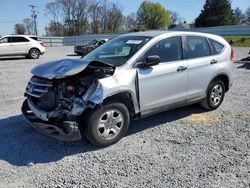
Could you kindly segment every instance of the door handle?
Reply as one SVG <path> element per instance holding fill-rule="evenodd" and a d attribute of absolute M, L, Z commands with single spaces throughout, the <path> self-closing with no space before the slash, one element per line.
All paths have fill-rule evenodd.
<path fill-rule="evenodd" d="M 210 64 L 215 64 L 219 61 L 212 59 L 214 60 L 211 60 Z"/>
<path fill-rule="evenodd" d="M 183 71 L 187 69 L 187 67 L 181 66 L 180 65 L 177 69 L 177 72 Z"/>

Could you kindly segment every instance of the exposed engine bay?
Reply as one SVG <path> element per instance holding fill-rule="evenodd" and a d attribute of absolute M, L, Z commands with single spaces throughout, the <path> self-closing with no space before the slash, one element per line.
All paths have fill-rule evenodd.
<path fill-rule="evenodd" d="M 78 140 L 80 135 L 78 128 L 77 118 L 88 108 L 94 108 L 96 104 L 88 100 L 98 87 L 98 79 L 108 77 L 114 75 L 115 67 L 109 65 L 98 61 L 93 61 L 88 64 L 83 71 L 82 71 L 73 75 L 66 75 L 66 71 L 64 77 L 60 73 L 61 78 L 52 78 L 47 75 L 46 78 L 35 75 L 30 80 L 26 88 L 25 96 L 27 97 L 22 109 L 23 113 L 32 124 L 36 124 L 36 129 L 41 125 L 44 134 L 49 130 L 47 136 L 51 135 L 51 131 L 53 131 L 61 137 L 61 134 L 65 134 L 65 136 L 77 130 Z M 76 140 L 77 136 L 73 135 L 68 139 L 63 140 Z M 64 64 L 64 69 L 59 68 L 64 71 L 68 70 L 65 66 L 65 61 Z M 43 129 L 47 126 L 48 130 Z M 35 122 L 31 120 L 36 118 Z M 44 64 L 40 67 L 44 68 Z M 54 68 L 50 66 L 50 70 Z M 39 69 L 39 65 L 35 70 Z"/>

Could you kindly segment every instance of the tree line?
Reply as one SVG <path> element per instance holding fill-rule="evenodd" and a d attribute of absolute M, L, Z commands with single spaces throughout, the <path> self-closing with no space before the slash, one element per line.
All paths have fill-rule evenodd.
<path fill-rule="evenodd" d="M 124 15 L 122 8 L 119 3 L 115 3 L 108 0 L 55 0 L 46 4 L 45 11 L 50 20 L 49 25 L 45 28 L 47 36 L 66 36 L 79 35 L 89 33 L 93 34 L 135 31 L 151 29 L 167 28 L 171 23 L 176 22 L 179 18 L 178 14 L 167 10 L 159 3 L 155 3 L 148 0 L 144 0 L 141 4 L 137 12 L 134 12 L 128 15 Z M 23 33 L 32 34 L 34 27 L 31 19 L 25 19 L 23 23 L 15 24 L 15 32 L 21 34 Z"/>
<path fill-rule="evenodd" d="M 45 11 L 50 20 L 49 25 L 45 28 L 47 36 L 69 36 L 86 34 L 111 33 L 120 32 L 139 31 L 153 29 L 167 29 L 170 25 L 177 24 L 184 21 L 186 19 L 179 17 L 179 13 L 167 10 L 159 3 L 155 3 L 148 0 L 143 1 L 137 11 L 128 15 L 124 15 L 122 8 L 119 3 L 115 3 L 108 0 L 56 0 L 49 2 L 46 6 Z M 250 24 L 250 6 L 244 14 L 240 8 L 232 9 L 230 0 L 206 0 L 205 4 L 199 16 L 194 21 L 196 27 L 203 27 L 227 25 L 242 24 Z M 15 32 L 18 34 L 34 34 L 34 24 L 32 19 L 25 19 L 23 22 L 15 25 Z"/>
<path fill-rule="evenodd" d="M 117 3 L 112 2 L 108 0 L 56 0 L 51 2 L 46 5 L 46 11 L 48 16 L 49 14 L 51 21 L 49 25 L 46 29 L 46 34 L 54 36 L 64 36 L 79 35 L 87 33 L 97 34 L 98 33 L 110 33 L 128 31 L 134 30 L 151 29 L 157 29 L 169 25 L 170 21 L 170 15 L 168 11 L 159 3 L 155 3 L 145 0 L 141 5 L 137 12 L 126 16 L 123 14 L 122 7 Z"/>
<path fill-rule="evenodd" d="M 231 4 L 231 0 L 206 0 L 203 8 L 200 14 L 195 20 L 195 26 L 198 27 L 207 27 L 216 26 L 233 25 L 246 24 L 250 24 L 250 7 L 248 8 L 247 9 L 245 13 L 238 7 L 236 9 L 232 9 Z"/>

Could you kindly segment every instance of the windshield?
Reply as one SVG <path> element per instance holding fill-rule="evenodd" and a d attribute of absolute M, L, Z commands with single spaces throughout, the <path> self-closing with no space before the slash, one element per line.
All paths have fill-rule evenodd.
<path fill-rule="evenodd" d="M 91 61 L 96 60 L 102 61 L 115 66 L 120 66 L 124 64 L 142 47 L 151 39 L 151 37 L 141 36 L 121 36 L 113 39 L 107 42 L 88 54 L 84 57 L 83 56 L 83 60 Z"/>
<path fill-rule="evenodd" d="M 91 45 L 95 45 L 97 41 L 98 40 L 92 40 L 87 43 L 87 44 Z"/>

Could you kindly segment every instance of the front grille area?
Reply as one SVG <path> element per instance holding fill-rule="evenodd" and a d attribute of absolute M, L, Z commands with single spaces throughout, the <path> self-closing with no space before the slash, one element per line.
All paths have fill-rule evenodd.
<path fill-rule="evenodd" d="M 35 77 L 32 77 L 28 84 L 26 88 L 26 94 L 33 97 L 37 98 L 41 98 L 42 97 L 47 93 L 48 93 L 49 89 L 52 88 L 53 84 L 52 86 L 52 82 L 51 80 L 43 79 L 39 78 L 34 76 Z"/>

